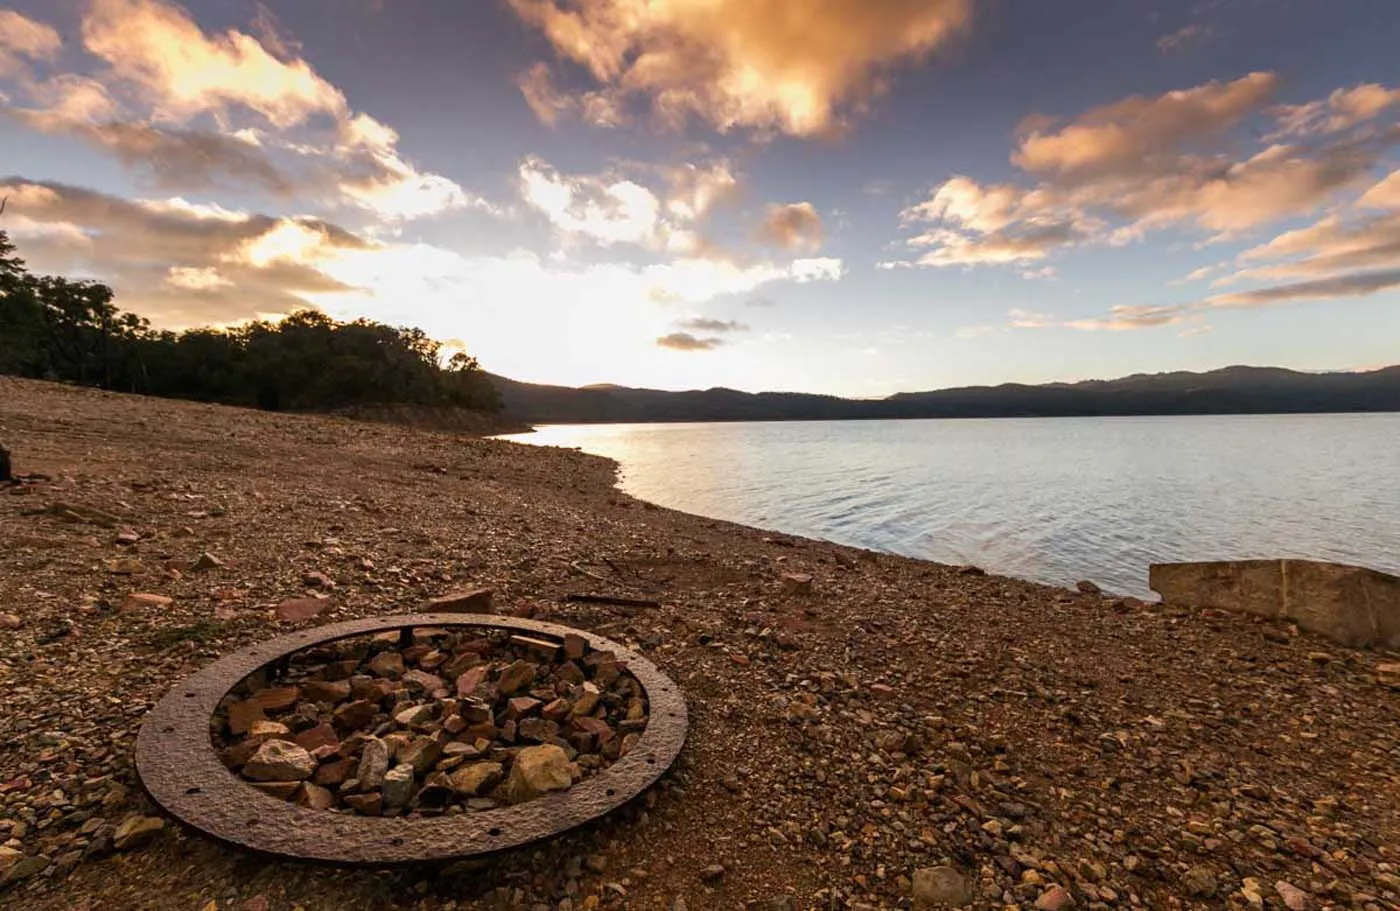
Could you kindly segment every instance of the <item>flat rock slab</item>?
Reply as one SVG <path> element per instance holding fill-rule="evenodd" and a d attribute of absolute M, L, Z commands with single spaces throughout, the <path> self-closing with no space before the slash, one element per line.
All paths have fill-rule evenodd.
<path fill-rule="evenodd" d="M 1348 647 L 1400 648 L 1400 577 L 1361 567 L 1306 560 L 1259 560 L 1152 564 L 1148 584 L 1170 604 L 1240 611 L 1266 617 L 1292 620 L 1301 628 L 1319 634 Z"/>

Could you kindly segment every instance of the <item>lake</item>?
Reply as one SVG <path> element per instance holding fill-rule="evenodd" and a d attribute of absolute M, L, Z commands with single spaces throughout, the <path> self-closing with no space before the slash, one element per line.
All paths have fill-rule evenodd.
<path fill-rule="evenodd" d="M 620 462 L 622 490 L 646 501 L 704 516 L 943 563 L 974 564 L 993 572 L 1063 585 L 1089 578 L 1110 591 L 1152 598 L 1146 577 L 1150 562 L 1285 557 L 1316 558 L 1400 573 L 1400 414 L 1303 415 L 596 425 L 554 425 L 508 438 L 534 444 L 576 447 Z"/>

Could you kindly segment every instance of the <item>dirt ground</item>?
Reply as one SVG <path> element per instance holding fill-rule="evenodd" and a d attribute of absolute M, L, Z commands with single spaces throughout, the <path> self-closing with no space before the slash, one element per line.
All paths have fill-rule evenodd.
<path fill-rule="evenodd" d="M 32 911 L 453 909 L 858 911 L 965 904 L 978 908 L 1356 908 L 1375 911 L 1400 907 L 1400 697 L 1375 671 L 1395 655 L 1346 650 L 1283 625 L 1066 590 L 791 537 L 655 508 L 614 491 L 614 465 L 582 454 L 341 419 L 269 414 L 0 378 L 0 434 L 25 482 L 0 493 L 0 908 Z M 476 585 L 494 588 L 496 609 L 594 630 L 643 652 L 684 689 L 692 721 L 686 750 L 662 783 L 615 814 L 563 837 L 485 860 L 392 871 L 329 869 L 253 856 L 168 822 L 117 850 L 113 838 L 131 817 L 160 817 L 135 778 L 132 747 L 144 712 L 181 679 L 225 653 L 304 625 L 411 611 L 432 597 Z M 333 580 L 327 611 L 298 625 L 277 620 L 277 604 L 306 596 L 314 572 Z M 656 609 L 566 603 L 570 592 L 657 598 Z M 792 573 L 811 575 L 811 592 L 786 582 Z"/>

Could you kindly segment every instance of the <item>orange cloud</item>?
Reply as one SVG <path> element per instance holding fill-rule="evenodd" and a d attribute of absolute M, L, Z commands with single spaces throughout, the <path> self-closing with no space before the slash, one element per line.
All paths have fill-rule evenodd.
<path fill-rule="evenodd" d="M 711 350 L 724 344 L 722 339 L 713 337 L 699 337 L 686 332 L 674 332 L 656 339 L 656 346 L 678 351 L 696 351 Z"/>
<path fill-rule="evenodd" d="M 1191 89 L 1168 92 L 1152 98 L 1134 96 L 1091 110 L 1052 133 L 1037 128 L 1024 137 L 1011 161 L 1031 173 L 1066 176 L 1143 170 L 1164 153 L 1172 154 L 1184 144 L 1234 125 L 1268 101 L 1276 90 L 1278 78 L 1272 73 L 1255 72 L 1228 83 L 1212 82 Z"/>
<path fill-rule="evenodd" d="M 906 243 L 927 250 L 915 260 L 882 264 L 938 266 L 1020 263 L 1044 258 L 1057 249 L 1090 243 L 1125 244 L 1162 228 L 1192 224 L 1220 239 L 1287 218 L 1306 215 L 1375 179 L 1372 173 L 1400 132 L 1372 129 L 1363 121 L 1352 130 L 1324 135 L 1305 142 L 1278 141 L 1240 159 L 1231 148 L 1232 131 L 1250 115 L 1263 112 L 1278 82 L 1272 73 L 1254 73 L 1229 82 L 1214 82 L 1153 97 L 1135 96 L 1095 108 L 1061 126 L 1042 116 L 1027 117 L 1011 161 L 1037 180 L 1029 186 L 1007 183 L 983 185 L 966 176 L 955 176 L 936 188 L 929 198 L 906 209 L 900 217 L 906 226 L 928 225 Z M 1369 85 L 1332 94 L 1326 104 L 1365 119 L 1387 109 Z M 1367 193 L 1368 205 L 1385 205 L 1393 189 L 1382 182 Z"/>
<path fill-rule="evenodd" d="M 799 0 L 720 0 L 661 3 L 644 0 L 511 0 L 511 6 L 524 21 L 541 30 L 562 56 L 586 68 L 616 108 L 630 95 L 648 96 L 657 115 L 675 123 L 696 115 L 722 130 L 752 128 L 809 136 L 838 125 L 879 90 L 882 72 L 900 62 L 920 59 L 947 43 L 970 23 L 973 0 L 820 0 L 816 4 Z M 551 113 L 554 104 L 539 105 L 537 96 L 531 107 Z"/>
<path fill-rule="evenodd" d="M 1364 208 L 1400 210 L 1400 169 L 1397 169 L 1365 192 L 1358 201 L 1357 206 Z"/>
<path fill-rule="evenodd" d="M 208 37 L 181 8 L 155 0 L 94 0 L 83 22 L 83 41 L 88 51 L 108 62 L 114 76 L 139 90 L 152 104 L 158 118 L 182 120 L 204 111 L 219 111 L 235 104 L 257 112 L 277 127 L 295 126 L 317 113 L 343 114 L 348 106 L 341 92 L 321 77 L 302 59 L 278 60 L 254 37 L 234 30 Z"/>
<path fill-rule="evenodd" d="M 1375 118 L 1391 107 L 1400 106 L 1400 89 L 1391 89 L 1372 83 L 1334 91 L 1325 99 L 1298 105 L 1281 106 L 1277 113 L 1279 124 L 1278 136 L 1334 133 L 1343 131 Z"/>
<path fill-rule="evenodd" d="M 28 18 L 15 11 L 0 9 L 0 76 L 22 75 L 28 72 L 28 60 L 51 60 L 56 57 L 62 45 L 61 36 L 52 27 Z"/>
<path fill-rule="evenodd" d="M 810 202 L 802 202 L 793 204 L 769 205 L 758 231 L 759 237 L 766 242 L 784 249 L 813 252 L 820 248 L 824 231 L 821 216 Z"/>

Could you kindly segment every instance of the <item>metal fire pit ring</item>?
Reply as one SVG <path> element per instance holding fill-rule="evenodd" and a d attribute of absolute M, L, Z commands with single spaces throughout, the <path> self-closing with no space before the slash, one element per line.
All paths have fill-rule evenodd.
<path fill-rule="evenodd" d="M 480 614 L 432 613 L 349 621 L 293 633 L 227 655 L 174 687 L 145 717 L 137 739 L 136 762 L 139 777 L 152 798 L 178 820 L 219 840 L 260 853 L 333 864 L 388 865 L 457 859 L 509 849 L 555 835 L 608 813 L 649 788 L 674 761 L 682 748 L 687 730 L 686 705 L 678 687 L 643 656 L 601 636 L 555 624 Z M 299 807 L 263 793 L 237 777 L 223 765 L 212 743 L 210 721 L 222 699 L 243 679 L 259 669 L 283 661 L 303 649 L 361 635 L 396 630 L 464 626 L 534 634 L 559 639 L 570 633 L 584 636 L 592 649 L 612 651 L 644 688 L 649 704 L 648 724 L 634 749 L 605 769 L 570 788 L 514 806 L 450 816 L 423 818 L 364 817 Z"/>

